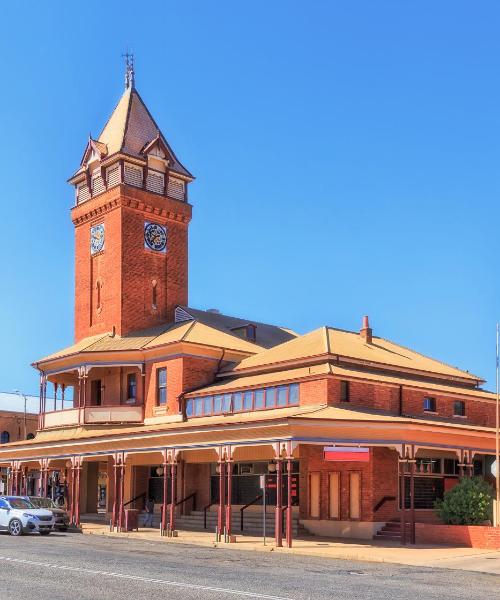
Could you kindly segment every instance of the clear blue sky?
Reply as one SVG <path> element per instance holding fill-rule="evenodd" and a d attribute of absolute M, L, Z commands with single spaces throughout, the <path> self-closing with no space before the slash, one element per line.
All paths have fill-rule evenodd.
<path fill-rule="evenodd" d="M 74 191 L 65 183 L 79 163 L 89 132 L 97 136 L 123 90 L 122 53 L 128 44 L 136 55 L 137 87 L 181 160 L 198 178 L 190 189 L 194 213 L 190 234 L 190 304 L 198 308 L 216 307 L 229 314 L 286 325 L 302 333 L 325 324 L 357 330 L 363 314 L 369 314 L 375 333 L 477 373 L 494 382 L 494 330 L 499 311 L 500 93 L 500 8 L 499 2 L 431 1 L 257 1 L 252 3 L 201 0 L 178 2 L 33 2 L 20 9 L 6 3 L 0 23 L 0 155 L 2 236 L 0 314 L 0 390 L 37 391 L 37 374 L 29 365 L 34 360 L 73 341 L 73 230 L 69 213 Z"/>

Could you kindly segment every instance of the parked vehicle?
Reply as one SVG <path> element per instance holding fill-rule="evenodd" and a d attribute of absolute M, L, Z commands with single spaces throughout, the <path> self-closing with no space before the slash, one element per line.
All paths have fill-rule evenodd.
<path fill-rule="evenodd" d="M 30 503 L 25 497 L 13 496 L 0 496 L 0 530 L 7 530 L 12 536 L 18 536 L 28 532 L 37 532 L 41 535 L 46 535 L 50 534 L 54 527 L 55 521 L 54 516 L 51 511 L 44 509 L 37 508 Z"/>
<path fill-rule="evenodd" d="M 59 531 L 67 531 L 69 524 L 69 516 L 66 510 L 59 507 L 52 499 L 41 497 L 30 496 L 25 498 L 35 507 L 41 509 L 46 509 L 52 512 L 55 520 L 55 524 L 54 528 Z"/>

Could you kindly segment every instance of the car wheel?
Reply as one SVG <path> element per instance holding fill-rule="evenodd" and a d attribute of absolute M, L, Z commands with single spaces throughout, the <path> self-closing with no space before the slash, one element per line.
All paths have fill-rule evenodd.
<path fill-rule="evenodd" d="M 23 531 L 22 522 L 18 519 L 13 519 L 9 524 L 9 531 L 10 535 L 14 536 L 18 536 L 22 535 Z"/>
<path fill-rule="evenodd" d="M 48 535 L 52 532 L 50 531 L 39 531 L 40 535 Z"/>

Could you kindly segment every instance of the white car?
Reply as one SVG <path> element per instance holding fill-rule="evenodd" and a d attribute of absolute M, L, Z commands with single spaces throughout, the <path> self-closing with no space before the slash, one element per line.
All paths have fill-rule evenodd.
<path fill-rule="evenodd" d="M 11 535 L 18 536 L 28 532 L 37 532 L 41 535 L 48 535 L 54 528 L 54 518 L 53 513 L 49 510 L 35 508 L 29 501 L 22 497 L 12 496 L 0 496 L 0 530 L 7 530 Z"/>

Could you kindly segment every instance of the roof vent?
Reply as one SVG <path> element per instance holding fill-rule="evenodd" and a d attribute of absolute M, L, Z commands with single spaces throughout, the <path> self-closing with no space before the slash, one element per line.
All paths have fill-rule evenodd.
<path fill-rule="evenodd" d="M 256 329 L 257 329 L 256 325 L 250 323 L 245 325 L 231 328 L 231 331 L 237 336 L 255 343 L 256 341 Z"/>
<path fill-rule="evenodd" d="M 360 331 L 360 335 L 361 337 L 366 343 L 371 344 L 372 342 L 372 330 L 370 327 L 369 323 L 369 319 L 368 315 L 363 317 L 362 327 Z"/>
<path fill-rule="evenodd" d="M 205 311 L 208 313 L 217 314 L 221 314 L 219 309 L 214 308 L 210 308 Z"/>

